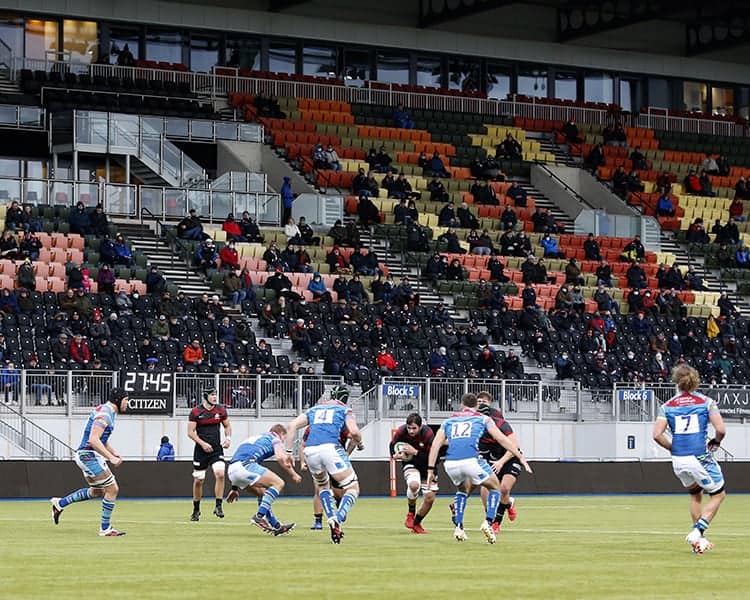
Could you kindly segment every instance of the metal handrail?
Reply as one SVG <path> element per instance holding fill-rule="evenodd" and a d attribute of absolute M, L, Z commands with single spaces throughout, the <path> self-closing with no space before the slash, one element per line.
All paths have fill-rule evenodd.
<path fill-rule="evenodd" d="M 168 249 L 170 244 L 166 240 L 166 224 L 157 216 L 147 208 L 141 206 L 140 213 L 141 224 L 142 223 L 144 214 L 150 216 L 155 222 L 157 226 L 157 243 L 163 240 Z M 174 245 L 182 252 L 181 256 L 189 255 L 189 249 L 185 247 L 185 246 L 176 235 L 174 239 Z M 175 253 L 171 253 L 171 265 L 174 266 Z M 188 279 L 186 273 L 186 280 Z"/>
<path fill-rule="evenodd" d="M 5 427 L 5 436 L 16 438 L 11 440 L 16 443 L 29 453 L 35 453 L 38 458 L 67 458 L 58 454 L 58 450 L 70 457 L 74 452 L 72 447 L 9 406 L 3 405 L 0 409 L 0 423 Z M 19 423 L 15 427 L 5 416 L 7 415 Z M 41 440 L 46 440 L 49 444 L 46 448 Z"/>
<path fill-rule="evenodd" d="M 588 208 L 595 209 L 583 196 L 581 196 L 578 192 L 559 177 L 548 168 L 547 164 L 543 162 L 535 161 L 535 164 L 541 168 L 544 172 L 558 183 L 562 187 Z"/>

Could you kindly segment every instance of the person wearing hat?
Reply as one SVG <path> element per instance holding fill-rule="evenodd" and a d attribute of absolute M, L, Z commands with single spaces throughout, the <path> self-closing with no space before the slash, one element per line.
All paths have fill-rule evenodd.
<path fill-rule="evenodd" d="M 200 521 L 200 505 L 207 469 L 211 467 L 215 480 L 215 507 L 213 511 L 214 515 L 219 518 L 225 518 L 222 508 L 225 474 L 225 462 L 223 451 L 231 446 L 232 427 L 225 406 L 219 403 L 217 390 L 211 387 L 203 390 L 201 403 L 192 409 L 189 416 L 188 431 L 188 436 L 195 444 L 193 459 L 193 512 L 191 516 L 191 521 Z M 220 430 L 223 425 L 224 437 L 222 442 Z"/>
<path fill-rule="evenodd" d="M 101 520 L 99 536 L 106 537 L 122 536 L 126 533 L 115 529 L 111 525 L 111 519 L 119 489 L 116 479 L 107 462 L 113 467 L 119 466 L 123 460 L 120 454 L 110 443 L 109 439 L 114 430 L 116 416 L 127 411 L 129 399 L 127 392 L 119 388 L 113 388 L 106 403 L 92 411 L 85 426 L 82 441 L 76 451 L 76 463 L 82 470 L 87 486 L 62 497 L 50 497 L 54 524 L 58 525 L 62 512 L 71 504 L 95 498 L 101 498 Z"/>
<path fill-rule="evenodd" d="M 84 236 L 92 234 L 90 217 L 84 206 L 83 202 L 79 201 L 74 208 L 70 211 L 69 220 L 70 232 Z"/>
<path fill-rule="evenodd" d="M 292 349 L 298 352 L 303 360 L 307 360 L 311 357 L 310 340 L 304 319 L 299 318 L 295 323 L 290 330 L 289 335 L 292 345 Z"/>
<path fill-rule="evenodd" d="M 160 340 L 164 341 L 168 341 L 170 336 L 170 332 L 169 325 L 167 321 L 166 315 L 162 314 L 155 320 L 150 330 L 151 338 Z"/>
<path fill-rule="evenodd" d="M 195 209 L 190 209 L 189 214 L 180 221 L 177 226 L 178 237 L 184 239 L 201 240 L 205 237 L 200 219 L 197 215 Z"/>
<path fill-rule="evenodd" d="M 387 346 L 382 345 L 376 359 L 376 363 L 381 376 L 389 376 L 395 374 L 398 370 L 398 363 L 390 352 Z"/>
<path fill-rule="evenodd" d="M 447 350 L 445 346 L 440 346 L 437 350 L 432 352 L 429 359 L 429 366 L 431 375 L 436 376 L 445 376 L 451 364 L 451 361 L 447 354 Z"/>
<path fill-rule="evenodd" d="M 79 365 L 85 368 L 91 360 L 91 353 L 87 342 L 83 338 L 82 333 L 76 333 L 69 347 L 70 361 Z"/>
<path fill-rule="evenodd" d="M 194 257 L 194 264 L 197 268 L 199 270 L 205 274 L 207 274 L 208 270 L 217 268 L 218 255 L 212 240 L 210 239 L 205 239 L 198 248 Z"/>
<path fill-rule="evenodd" d="M 175 451 L 173 446 L 170 442 L 169 437 L 165 435 L 161 438 L 159 450 L 158 449 L 156 460 L 160 462 L 173 462 L 175 459 Z"/>
<path fill-rule="evenodd" d="M 147 294 L 159 295 L 163 294 L 167 286 L 167 282 L 166 280 L 156 265 L 152 265 L 146 277 Z"/>

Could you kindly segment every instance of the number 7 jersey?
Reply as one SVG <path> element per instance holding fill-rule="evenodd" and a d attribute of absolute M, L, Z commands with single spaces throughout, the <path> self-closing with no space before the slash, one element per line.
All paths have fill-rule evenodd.
<path fill-rule="evenodd" d="M 451 415 L 441 426 L 449 443 L 444 460 L 460 460 L 477 457 L 479 440 L 485 433 L 488 426 L 492 421 L 489 417 L 475 411 L 469 410 Z"/>
<path fill-rule="evenodd" d="M 710 414 L 718 409 L 714 400 L 699 393 L 680 393 L 663 404 L 659 409 L 658 418 L 666 419 L 672 434 L 672 448 L 671 452 L 673 456 L 693 456 L 700 457 L 707 453 L 706 442 Z"/>

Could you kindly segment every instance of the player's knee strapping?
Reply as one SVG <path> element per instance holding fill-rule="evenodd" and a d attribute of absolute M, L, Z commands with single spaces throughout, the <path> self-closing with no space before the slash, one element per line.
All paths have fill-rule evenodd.
<path fill-rule="evenodd" d="M 340 487 L 348 492 L 353 487 L 358 483 L 358 479 L 355 473 L 346 478 L 338 482 Z"/>
<path fill-rule="evenodd" d="M 329 482 L 329 477 L 327 473 L 323 472 L 324 473 L 314 474 L 313 473 L 313 477 L 316 483 L 320 486 L 327 486 Z"/>
<path fill-rule="evenodd" d="M 117 482 L 116 481 L 114 474 L 110 473 L 108 477 L 103 480 L 96 482 L 90 483 L 90 488 L 96 488 L 103 489 L 108 487 Z"/>

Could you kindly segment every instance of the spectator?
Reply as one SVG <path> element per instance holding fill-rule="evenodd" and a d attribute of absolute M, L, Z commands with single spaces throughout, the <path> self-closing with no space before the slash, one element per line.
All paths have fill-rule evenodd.
<path fill-rule="evenodd" d="M 69 354 L 71 363 L 75 363 L 85 368 L 89 363 L 91 359 L 91 355 L 89 347 L 87 343 L 83 338 L 82 333 L 76 333 L 71 342 L 69 348 Z"/>
<path fill-rule="evenodd" d="M 595 175 L 599 167 L 606 165 L 606 159 L 604 154 L 603 145 L 600 143 L 594 146 L 584 160 L 584 166 L 588 168 Z"/>
<path fill-rule="evenodd" d="M 750 191 L 746 183 L 744 176 L 740 176 L 735 186 L 735 197 L 742 200 L 746 200 L 750 199 Z"/>
<path fill-rule="evenodd" d="M 621 259 L 630 262 L 643 262 L 645 259 L 645 249 L 640 239 L 640 235 L 636 235 L 633 240 L 624 247 Z"/>
<path fill-rule="evenodd" d="M 451 176 L 449 172 L 447 171 L 438 151 L 435 150 L 431 159 L 429 163 L 429 176 L 435 177 L 446 178 L 450 178 Z"/>
<path fill-rule="evenodd" d="M 565 254 L 559 250 L 557 239 L 551 237 L 549 233 L 545 233 L 540 242 L 540 243 L 544 250 L 544 257 L 549 258 L 565 258 Z"/>
<path fill-rule="evenodd" d="M 719 175 L 719 169 L 716 161 L 710 153 L 706 153 L 705 157 L 701 164 L 701 167 L 704 172 L 710 175 Z"/>
<path fill-rule="evenodd" d="M 23 229 L 24 221 L 24 211 L 17 201 L 13 200 L 7 210 L 5 218 L 6 227 L 11 231 L 15 232 Z"/>
<path fill-rule="evenodd" d="M 440 179 L 434 176 L 427 185 L 427 190 L 430 194 L 430 201 L 445 202 L 449 201 L 449 195 Z"/>
<path fill-rule="evenodd" d="M 104 212 L 102 203 L 98 203 L 89 216 L 91 233 L 98 238 L 100 238 L 107 234 L 109 229 L 109 225 L 107 217 Z"/>
<path fill-rule="evenodd" d="M 414 121 L 400 102 L 396 107 L 393 112 L 393 121 L 395 126 L 399 128 L 410 129 L 414 129 Z"/>
<path fill-rule="evenodd" d="M 183 351 L 183 362 L 186 367 L 192 367 L 194 368 L 202 366 L 204 362 L 204 354 L 199 339 L 195 338 L 192 342 L 185 347 Z"/>
<path fill-rule="evenodd" d="M 594 237 L 593 233 L 589 233 L 587 238 L 583 245 L 584 250 L 585 254 L 585 260 L 600 261 L 602 260 L 600 247 L 598 243 Z"/>
<path fill-rule="evenodd" d="M 42 244 L 38 237 L 30 231 L 25 231 L 19 245 L 20 256 L 24 258 L 29 258 L 33 261 L 39 260 L 40 251 Z"/>
<path fill-rule="evenodd" d="M 160 462 L 173 462 L 175 459 L 175 453 L 173 445 L 170 442 L 169 437 L 165 435 L 161 438 L 159 450 L 158 449 L 156 460 Z"/>
<path fill-rule="evenodd" d="M 358 205 L 358 214 L 361 225 L 367 227 L 381 223 L 380 213 L 377 207 L 367 195 L 360 195 Z"/>
<path fill-rule="evenodd" d="M 20 389 L 21 373 L 15 366 L 13 362 L 9 361 L 0 371 L 0 386 L 3 390 L 4 402 L 6 404 L 12 403 L 17 405 L 19 402 L 19 393 Z"/>
<path fill-rule="evenodd" d="M 195 209 L 190 209 L 189 214 L 180 221 L 177 226 L 178 238 L 196 240 L 200 241 L 206 237 L 203 232 L 203 228 L 200 219 L 197 215 Z"/>
<path fill-rule="evenodd" d="M 569 120 L 568 122 L 564 124 L 561 130 L 566 139 L 566 143 L 573 143 L 577 144 L 583 142 L 583 140 L 580 136 L 577 126 L 573 120 Z"/>
<path fill-rule="evenodd" d="M 441 244 L 445 243 L 445 251 L 457 254 L 465 254 L 466 250 L 461 247 L 457 234 L 453 228 L 450 228 L 436 239 Z"/>
<path fill-rule="evenodd" d="M 563 352 L 555 361 L 556 378 L 559 380 L 569 379 L 574 377 L 574 367 L 573 363 L 570 359 L 567 352 Z"/>
<path fill-rule="evenodd" d="M 460 222 L 457 218 L 453 201 L 449 201 L 440 211 L 438 215 L 438 226 L 445 227 L 460 227 Z"/>
<path fill-rule="evenodd" d="M 291 216 L 293 203 L 295 198 L 292 188 L 290 179 L 288 176 L 284 176 L 282 185 L 280 191 L 280 195 L 283 205 L 283 209 L 281 223 L 284 225 L 288 223 Z"/>
<path fill-rule="evenodd" d="M 375 167 L 371 170 L 381 173 L 396 172 L 396 169 L 391 166 L 392 162 L 392 159 L 387 152 L 385 146 L 381 146 L 376 156 Z"/>
<path fill-rule="evenodd" d="M 521 208 L 527 208 L 528 196 L 527 191 L 519 186 L 516 182 L 511 182 L 511 185 L 506 192 L 506 196 L 512 199 L 515 206 Z"/>
<path fill-rule="evenodd" d="M 247 288 L 243 287 L 243 282 L 238 269 L 230 269 L 225 273 L 222 283 L 222 290 L 224 297 L 231 301 L 232 305 L 236 308 L 239 308 L 247 296 Z M 247 275 L 249 279 L 249 272 Z"/>
<path fill-rule="evenodd" d="M 640 151 L 640 147 L 637 145 L 631 153 L 629 157 L 632 163 L 632 168 L 638 170 L 649 170 L 649 164 L 644 154 Z"/>
<path fill-rule="evenodd" d="M 510 132 L 508 132 L 504 141 L 496 147 L 496 153 L 495 155 L 496 159 L 505 158 L 512 161 L 522 161 L 522 146 L 513 136 Z"/>
<path fill-rule="evenodd" d="M 390 376 L 396 374 L 398 370 L 398 363 L 390 352 L 387 346 L 383 345 L 380 349 L 376 361 L 376 365 L 381 376 Z"/>
<path fill-rule="evenodd" d="M 447 354 L 447 350 L 445 346 L 441 346 L 431 353 L 428 363 L 429 368 L 432 376 L 445 377 L 450 366 L 450 359 Z"/>
<path fill-rule="evenodd" d="M 331 250 L 326 256 L 326 261 L 332 274 L 347 274 L 352 273 L 348 262 L 336 244 Z"/>
<path fill-rule="evenodd" d="M 628 176 L 623 166 L 619 166 L 615 171 L 612 178 L 612 187 L 613 193 L 623 199 L 626 199 L 628 192 Z"/>
<path fill-rule="evenodd" d="M 517 216 L 514 210 L 507 204 L 501 216 L 501 228 L 506 231 L 510 230 L 514 230 L 517 224 L 518 220 Z"/>
<path fill-rule="evenodd" d="M 325 160 L 328 164 L 328 168 L 337 171 L 342 171 L 342 166 L 340 162 L 339 157 L 333 145 L 329 143 L 324 153 Z"/>
<path fill-rule="evenodd" d="M 146 277 L 147 293 L 154 295 L 161 295 L 166 290 L 167 282 L 163 275 L 159 271 L 157 265 L 152 265 L 150 270 Z M 106 280 L 111 276 L 112 280 L 109 293 L 113 293 L 114 281 L 114 273 L 107 268 L 103 279 Z M 100 274 L 104 269 L 107 265 L 103 265 Z"/>
<path fill-rule="evenodd" d="M 313 300 L 329 303 L 332 301 L 332 297 L 325 284 L 320 273 L 316 271 L 310 281 L 307 288 L 313 295 Z"/>
<path fill-rule="evenodd" d="M 675 214 L 675 209 L 671 198 L 669 194 L 662 192 L 658 199 L 656 208 L 657 216 L 669 217 L 673 217 Z"/>
<path fill-rule="evenodd" d="M 17 284 L 19 288 L 24 288 L 33 292 L 36 290 L 36 275 L 30 258 L 26 258 L 18 269 L 17 276 Z"/>
<path fill-rule="evenodd" d="M 222 268 L 225 269 L 234 270 L 239 269 L 239 254 L 236 248 L 234 239 L 222 248 L 219 254 Z"/>
<path fill-rule="evenodd" d="M 709 237 L 705 230 L 703 223 L 703 218 L 697 217 L 690 226 L 686 234 L 686 240 L 691 243 L 700 244 L 706 244 L 710 242 Z"/>
<path fill-rule="evenodd" d="M 166 315 L 161 314 L 158 319 L 154 321 L 150 331 L 151 338 L 160 340 L 164 341 L 168 341 L 170 336 L 169 324 L 168 324 Z"/>
<path fill-rule="evenodd" d="M 88 327 L 89 337 L 93 340 L 107 339 L 111 337 L 111 331 L 107 323 L 103 320 L 103 316 L 101 310 L 97 309 L 93 312 L 92 321 Z"/>
<path fill-rule="evenodd" d="M 79 201 L 76 205 L 76 207 L 70 211 L 69 220 L 70 229 L 71 233 L 76 233 L 84 236 L 92 234 L 90 217 L 83 203 Z"/>
<path fill-rule="evenodd" d="M 577 262 L 575 258 L 571 258 L 565 268 L 566 282 L 567 284 L 580 285 L 584 285 L 584 280 L 580 267 Z"/>
<path fill-rule="evenodd" d="M 474 205 L 500 206 L 500 202 L 493 189 L 489 186 L 489 182 L 485 180 L 486 181 L 477 181 L 471 186 L 470 191 L 473 197 Z"/>
<path fill-rule="evenodd" d="M 465 278 L 462 265 L 458 258 L 452 260 L 450 264 L 446 270 L 446 279 L 450 281 L 463 281 Z"/>
<path fill-rule="evenodd" d="M 750 269 L 750 251 L 746 245 L 742 244 L 738 249 L 735 254 L 735 260 L 738 268 L 745 269 Z"/>
<path fill-rule="evenodd" d="M 737 197 L 735 197 L 729 207 L 729 213 L 730 219 L 739 222 L 745 222 L 744 211 L 744 204 L 742 200 Z"/>
<path fill-rule="evenodd" d="M 198 269 L 206 275 L 209 269 L 216 269 L 217 267 L 218 254 L 216 253 L 214 244 L 212 239 L 206 239 L 201 243 L 196 252 L 194 259 L 194 263 Z"/>
<path fill-rule="evenodd" d="M 690 289 L 694 291 L 708 291 L 708 288 L 704 285 L 703 280 L 699 273 L 695 269 L 693 265 L 688 266 L 688 271 L 685 275 L 684 280 L 686 286 Z"/>
<path fill-rule="evenodd" d="M 264 239 L 256 222 L 254 217 L 250 216 L 249 212 L 244 210 L 240 224 L 241 234 L 245 241 L 252 243 L 263 243 Z"/>
<path fill-rule="evenodd" d="M 131 251 L 122 234 L 117 234 L 114 242 L 115 258 L 115 263 L 129 267 L 133 265 L 134 261 Z"/>
<path fill-rule="evenodd" d="M 246 241 L 243 235 L 241 225 L 234 218 L 234 214 L 229 213 L 222 225 L 222 229 L 227 235 L 227 239 L 238 242 Z"/>
<path fill-rule="evenodd" d="M 702 195 L 702 188 L 699 177 L 696 174 L 695 170 L 691 169 L 687 175 L 684 180 L 684 188 L 686 193 L 696 195 Z"/>

